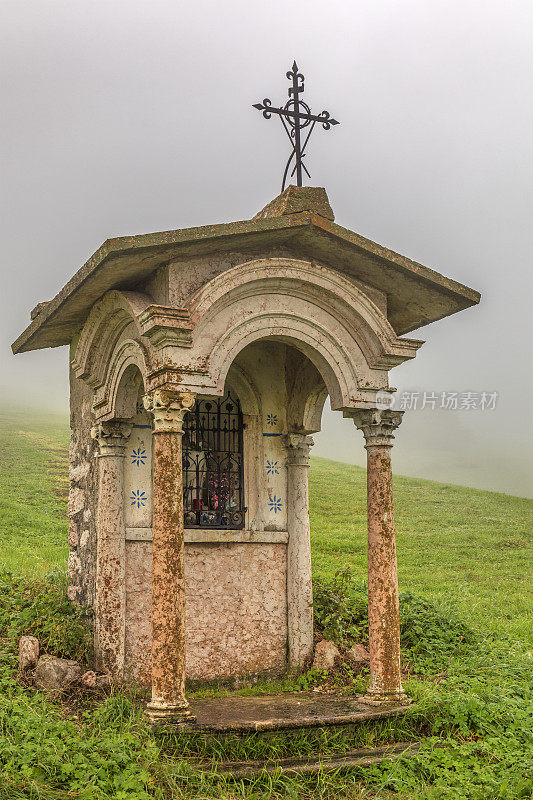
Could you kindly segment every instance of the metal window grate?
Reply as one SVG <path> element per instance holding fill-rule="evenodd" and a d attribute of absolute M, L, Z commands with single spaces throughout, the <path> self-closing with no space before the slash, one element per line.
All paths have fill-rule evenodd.
<path fill-rule="evenodd" d="M 186 528 L 216 528 L 239 529 L 244 528 L 245 514 L 243 483 L 243 418 L 239 400 L 228 392 L 224 398 L 207 400 L 199 399 L 184 420 L 183 461 L 184 507 L 184 522 Z"/>

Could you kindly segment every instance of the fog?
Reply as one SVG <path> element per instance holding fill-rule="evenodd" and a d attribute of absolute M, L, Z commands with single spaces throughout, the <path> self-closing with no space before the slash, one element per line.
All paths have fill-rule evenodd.
<path fill-rule="evenodd" d="M 62 410 L 67 406 L 67 348 L 11 356 L 10 344 L 28 323 L 30 309 L 39 301 L 50 299 L 107 237 L 249 218 L 279 192 L 289 143 L 278 120 L 265 120 L 251 105 L 269 96 L 275 105 L 286 101 L 286 73 L 295 58 L 306 79 L 305 98 L 316 111 L 327 108 L 342 124 L 327 132 L 315 130 L 305 157 L 313 185 L 326 187 L 338 223 L 482 292 L 481 304 L 411 334 L 427 341 L 415 360 L 391 371 L 399 405 L 419 392 L 417 408 L 407 409 L 392 455 L 396 472 L 517 494 L 532 494 L 531 245 L 533 9 L 529 2 L 453 0 L 373 0 L 212 2 L 3 0 L 0 11 L 2 129 L 0 133 L 2 280 L 0 327 L 0 400 Z M 337 413 L 325 411 L 323 431 L 316 436 L 315 454 L 364 464 L 363 435 Z M 460 410 L 463 393 L 497 393 L 495 408 Z M 458 410 L 440 408 L 441 393 L 458 392 Z M 433 410 L 426 400 L 431 392 L 439 398 Z"/>

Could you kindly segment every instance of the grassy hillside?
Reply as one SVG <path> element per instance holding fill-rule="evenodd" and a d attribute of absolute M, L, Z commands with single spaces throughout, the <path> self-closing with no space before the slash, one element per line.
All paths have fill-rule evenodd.
<path fill-rule="evenodd" d="M 0 412 L 0 564 L 13 571 L 41 576 L 47 574 L 54 566 L 65 563 L 68 551 L 66 539 L 66 501 L 68 490 L 67 457 L 69 436 L 68 423 L 64 416 L 38 415 L 34 412 L 22 412 L 3 408 Z"/>
<path fill-rule="evenodd" d="M 533 702 L 531 638 L 532 562 L 531 538 L 533 501 L 397 476 L 395 482 L 402 629 L 403 662 L 411 665 L 403 683 L 415 702 L 404 717 L 337 733 L 323 730 L 315 738 L 309 734 L 235 737 L 155 736 L 126 690 L 112 690 L 110 696 L 84 697 L 82 692 L 59 701 L 39 693 L 16 677 L 18 639 L 22 631 L 36 635 L 47 653 L 83 659 L 92 637 L 83 616 L 66 601 L 64 583 L 58 576 L 42 580 L 54 567 L 66 564 L 66 476 L 68 433 L 66 419 L 4 410 L 0 415 L 0 800 L 244 800 L 393 800 L 516 800 L 533 797 Z M 312 541 L 316 595 L 315 612 L 350 625 L 356 611 L 363 637 L 367 599 L 360 585 L 366 574 L 365 472 L 360 468 L 315 458 L 310 471 Z M 418 755 L 340 774 L 301 777 L 261 776 L 251 783 L 222 781 L 215 774 L 217 759 L 292 756 L 422 738 Z M 340 677 L 312 672 L 247 687 L 247 693 L 317 688 Z M 339 691 L 362 692 L 369 676 L 348 671 L 335 685 Z M 348 591 L 337 595 L 328 580 L 350 565 L 356 581 Z M 197 769 L 197 758 L 211 759 L 207 771 Z"/>
<path fill-rule="evenodd" d="M 436 599 L 454 600 L 465 619 L 492 632 L 522 637 L 533 636 L 533 538 L 533 500 L 395 475 L 394 484 L 399 578 L 400 588 L 408 588 Z M 342 565 L 351 564 L 363 577 L 366 570 L 366 472 L 358 467 L 315 458 L 310 471 L 310 498 L 314 572 L 321 575 L 330 575 Z"/>
<path fill-rule="evenodd" d="M 532 607 L 532 559 L 533 501 L 515 497 L 411 478 L 396 476 L 394 484 L 400 585 L 436 599 L 453 600 L 466 618 L 489 631 L 523 638 L 533 634 Z M 66 485 L 68 422 L 64 417 L 5 411 L 0 416 L 0 563 L 16 572 L 43 575 L 66 560 Z M 329 578 L 339 569 L 351 565 L 363 579 L 366 571 L 366 472 L 361 468 L 314 457 L 310 472 L 311 520 L 314 574 Z"/>

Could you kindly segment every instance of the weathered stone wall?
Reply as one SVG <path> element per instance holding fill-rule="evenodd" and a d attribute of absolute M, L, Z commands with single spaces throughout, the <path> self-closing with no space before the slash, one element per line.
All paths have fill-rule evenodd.
<path fill-rule="evenodd" d="M 244 674 L 279 674 L 285 670 L 287 639 L 286 576 L 286 543 L 232 543 L 220 544 L 188 543 L 185 548 L 187 637 L 186 642 L 186 670 L 188 678 L 205 680 L 228 678 Z M 126 628 L 125 679 L 144 685 L 150 685 L 150 618 L 151 542 L 126 542 Z"/>
<path fill-rule="evenodd" d="M 96 475 L 95 444 L 91 437 L 93 392 L 85 383 L 75 377 L 71 369 L 70 374 L 70 421 L 71 431 L 69 453 L 69 498 L 68 505 L 69 527 L 68 541 L 70 548 L 68 560 L 68 595 L 72 602 L 84 607 L 92 607 L 94 602 L 94 587 L 96 560 L 95 500 Z"/>
<path fill-rule="evenodd" d="M 194 679 L 227 678 L 242 674 L 281 673 L 287 666 L 288 611 L 287 606 L 287 516 L 289 499 L 287 488 L 287 441 L 289 409 L 288 388 L 293 386 L 297 362 L 294 349 L 278 341 L 255 342 L 240 353 L 231 372 L 241 396 L 247 426 L 244 434 L 246 523 L 244 531 L 186 531 L 187 653 L 187 676 Z M 132 397 L 129 407 L 135 410 L 124 458 L 125 565 L 125 617 L 124 678 L 143 684 L 150 684 L 150 645 L 152 530 L 152 439 L 150 419 L 142 404 L 143 389 L 138 380 L 127 383 Z M 69 561 L 69 596 L 80 605 L 93 606 L 96 557 L 95 511 L 98 461 L 91 436 L 93 391 L 71 375 L 72 428 L 71 459 L 71 553 Z"/>

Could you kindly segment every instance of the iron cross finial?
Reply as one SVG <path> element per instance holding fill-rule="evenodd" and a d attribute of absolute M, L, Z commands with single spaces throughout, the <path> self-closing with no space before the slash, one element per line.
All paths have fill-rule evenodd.
<path fill-rule="evenodd" d="M 283 108 L 272 106 L 271 100 L 266 98 L 260 103 L 254 104 L 253 107 L 263 112 L 263 116 L 268 119 L 274 114 L 278 115 L 291 142 L 292 150 L 283 173 L 282 190 L 284 190 L 289 168 L 294 157 L 295 162 L 291 174 L 291 178 L 296 172 L 297 186 L 302 186 L 302 169 L 310 179 L 310 174 L 303 162 L 306 147 L 316 122 L 320 122 L 325 130 L 329 130 L 331 126 L 339 124 L 327 111 L 323 111 L 318 115 L 312 114 L 308 105 L 299 97 L 304 91 L 304 75 L 298 71 L 298 67 L 295 60 L 291 70 L 285 74 L 292 83 L 288 90 L 289 99 Z M 302 131 L 309 126 L 310 127 L 302 145 Z"/>

